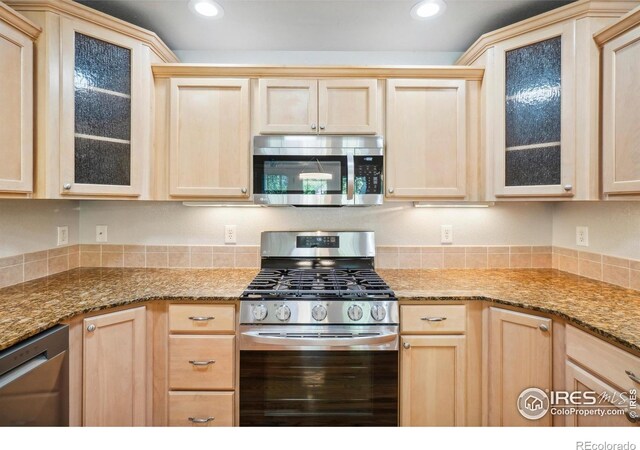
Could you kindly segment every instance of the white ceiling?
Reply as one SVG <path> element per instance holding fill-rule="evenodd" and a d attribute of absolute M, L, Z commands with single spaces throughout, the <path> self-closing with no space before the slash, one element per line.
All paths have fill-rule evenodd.
<path fill-rule="evenodd" d="M 81 3 L 156 32 L 174 50 L 217 51 L 330 51 L 357 52 L 462 52 L 483 33 L 569 3 L 565 0 L 446 0 L 448 7 L 443 15 L 432 20 L 418 21 L 411 18 L 409 12 L 415 0 L 218 0 L 225 12 L 224 17 L 217 20 L 209 20 L 195 16 L 188 8 L 186 0 L 80 0 Z"/>

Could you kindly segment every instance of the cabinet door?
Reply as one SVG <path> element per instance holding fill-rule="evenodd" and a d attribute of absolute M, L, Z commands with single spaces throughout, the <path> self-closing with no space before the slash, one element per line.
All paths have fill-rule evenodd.
<path fill-rule="evenodd" d="M 466 194 L 467 147 L 466 138 L 466 89 L 464 80 L 408 80 L 396 79 L 387 81 L 387 147 L 386 151 L 387 197 L 394 198 L 464 198 Z"/>
<path fill-rule="evenodd" d="M 213 78 L 193 79 L 175 78 L 171 80 L 169 166 L 170 196 L 212 197 L 217 198 L 249 198 L 250 137 L 249 118 L 249 79 L 217 79 Z"/>
<path fill-rule="evenodd" d="M 2 158 L 0 165 L 0 192 L 20 192 L 27 193 L 33 191 L 33 94 L 33 44 L 30 38 L 26 36 L 4 22 L 0 21 L 0 100 L 0 151 Z"/>
<path fill-rule="evenodd" d="M 377 108 L 377 79 L 357 79 L 333 80 L 319 80 L 318 85 L 319 111 L 319 134 L 376 134 L 378 125 Z"/>
<path fill-rule="evenodd" d="M 318 82 L 314 79 L 260 79 L 258 84 L 259 106 L 259 124 L 261 134 L 316 134 L 318 119 Z"/>
<path fill-rule="evenodd" d="M 496 144 L 494 150 L 495 196 L 572 196 L 575 179 L 575 98 L 574 90 L 575 62 L 575 38 L 574 23 L 547 28 L 543 31 L 527 34 L 507 41 L 496 46 L 496 57 L 495 70 L 498 95 L 495 121 L 488 124 L 495 127 Z"/>
<path fill-rule="evenodd" d="M 640 26 L 609 42 L 603 48 L 603 151 L 603 192 L 608 193 L 640 193 L 640 109 L 638 105 L 640 101 L 640 45 Z"/>
<path fill-rule="evenodd" d="M 402 341 L 401 362 L 400 407 L 400 426 L 464 426 L 466 414 L 466 341 L 464 336 L 403 336 Z"/>
<path fill-rule="evenodd" d="M 142 112 L 149 106 L 142 104 L 143 92 L 143 66 L 141 45 L 135 40 L 112 31 L 90 25 L 84 22 L 62 19 L 61 24 L 61 79 L 60 192 L 67 195 L 82 195 L 139 196 L 141 192 L 141 157 L 145 135 L 150 129 L 150 115 Z"/>
<path fill-rule="evenodd" d="M 551 426 L 551 415 L 548 414 L 537 420 L 528 420 L 519 413 L 517 406 L 519 396 L 526 388 L 552 389 L 552 355 L 551 320 L 526 314 L 490 307 L 489 348 L 489 358 L 488 365 L 489 391 L 488 402 L 490 426 Z"/>
<path fill-rule="evenodd" d="M 84 426 L 144 426 L 146 422 L 146 334 L 145 306 L 102 315 L 84 319 L 83 354 L 83 402 Z"/>

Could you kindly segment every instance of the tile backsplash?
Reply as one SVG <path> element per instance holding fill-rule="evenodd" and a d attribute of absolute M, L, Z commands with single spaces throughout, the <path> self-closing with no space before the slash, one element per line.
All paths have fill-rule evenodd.
<path fill-rule="evenodd" d="M 46 250 L 17 255 L 8 257 L 0 258 L 0 288 L 9 286 L 55 274 L 79 267 L 80 256 L 79 249 L 80 245 L 70 245 L 72 246 L 58 247 Z"/>

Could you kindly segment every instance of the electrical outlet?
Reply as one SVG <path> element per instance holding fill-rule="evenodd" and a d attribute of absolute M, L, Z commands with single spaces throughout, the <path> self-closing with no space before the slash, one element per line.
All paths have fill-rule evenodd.
<path fill-rule="evenodd" d="M 57 228 L 57 246 L 67 245 L 69 241 L 68 238 L 68 226 L 60 226 L 58 227 Z"/>
<path fill-rule="evenodd" d="M 96 228 L 96 242 L 102 243 L 106 243 L 108 241 L 107 234 L 108 229 L 107 225 L 97 225 Z"/>
<path fill-rule="evenodd" d="M 576 229 L 576 245 L 579 246 L 588 247 L 589 245 L 588 227 L 584 226 L 577 226 Z"/>
<path fill-rule="evenodd" d="M 234 244 L 236 243 L 236 239 L 237 229 L 236 225 L 225 225 L 225 244 Z"/>
<path fill-rule="evenodd" d="M 444 244 L 449 244 L 453 243 L 453 232 L 452 225 L 441 225 L 441 243 Z"/>

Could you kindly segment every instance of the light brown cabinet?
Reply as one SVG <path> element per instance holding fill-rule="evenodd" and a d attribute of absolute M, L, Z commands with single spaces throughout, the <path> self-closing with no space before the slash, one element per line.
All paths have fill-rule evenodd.
<path fill-rule="evenodd" d="M 2 139 L 0 146 L 3 161 L 0 165 L 0 197 L 3 193 L 16 194 L 30 194 L 33 190 L 33 115 L 34 111 L 33 80 L 34 61 L 33 42 L 40 33 L 40 28 L 23 16 L 0 3 L 0 77 L 2 81 L 0 85 L 0 135 Z"/>
<path fill-rule="evenodd" d="M 259 133 L 265 134 L 378 134 L 378 112 L 377 79 L 288 79 L 262 78 L 258 81 Z"/>
<path fill-rule="evenodd" d="M 169 426 L 232 426 L 236 423 L 237 399 L 235 390 L 237 382 L 235 332 L 235 307 L 231 305 L 193 304 L 170 304 L 168 310 L 168 316 L 167 377 L 167 413 Z"/>
<path fill-rule="evenodd" d="M 174 197 L 197 197 L 245 199 L 249 197 L 250 181 L 250 120 L 249 79 L 197 78 L 171 78 L 170 83 L 169 166 L 169 196 Z"/>
<path fill-rule="evenodd" d="M 83 322 L 83 410 L 83 426 L 146 426 L 146 392 L 147 388 L 146 367 L 147 340 L 146 335 L 146 307 L 140 307 L 86 318 Z"/>
<path fill-rule="evenodd" d="M 400 426 L 465 426 L 466 413 L 466 336 L 403 336 L 401 340 Z"/>
<path fill-rule="evenodd" d="M 488 426 L 551 426 L 551 415 L 549 414 L 535 421 L 524 418 L 517 409 L 518 398 L 525 389 L 533 387 L 543 390 L 552 388 L 552 323 L 549 319 L 507 310 L 491 307 L 489 313 L 488 344 Z"/>
<path fill-rule="evenodd" d="M 387 83 L 386 137 L 387 141 L 386 156 L 386 198 L 397 199 L 449 198 L 462 200 L 468 195 L 467 182 L 467 171 L 475 171 L 476 165 L 468 158 L 467 141 L 467 101 L 466 80 L 402 79 L 389 79 Z"/>
<path fill-rule="evenodd" d="M 603 191 L 605 195 L 628 194 L 640 194 L 640 110 L 638 106 L 640 99 L 640 79 L 637 75 L 640 71 L 640 7 L 598 35 L 602 46 L 602 131 Z"/>

